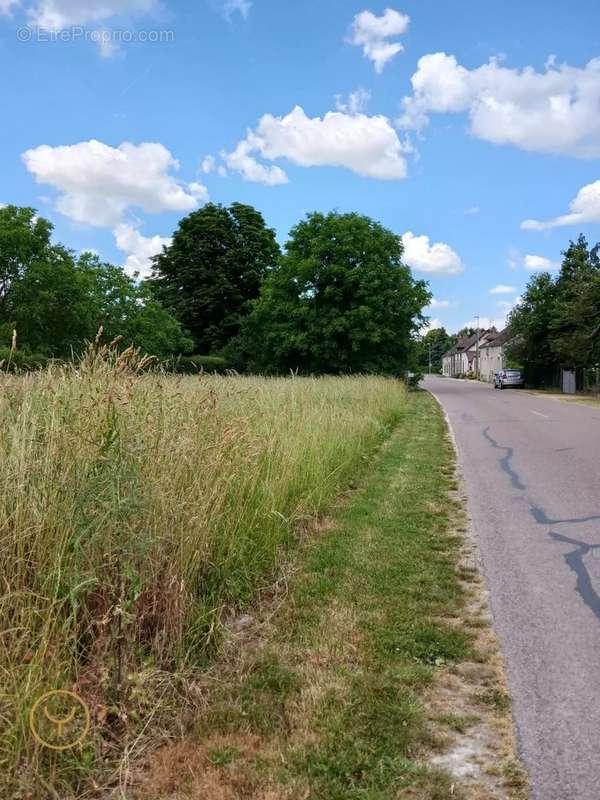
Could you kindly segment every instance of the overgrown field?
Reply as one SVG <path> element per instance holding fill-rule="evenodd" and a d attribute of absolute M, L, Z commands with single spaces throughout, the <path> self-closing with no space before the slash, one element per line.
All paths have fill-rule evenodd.
<path fill-rule="evenodd" d="M 0 796 L 66 798 L 118 780 L 118 771 L 147 734 L 177 720 L 179 708 L 189 702 L 190 676 L 210 658 L 224 620 L 249 603 L 259 590 L 273 583 L 279 567 L 301 530 L 325 510 L 394 427 L 407 400 L 401 383 L 377 377 L 300 379 L 270 379 L 205 376 L 180 378 L 137 373 L 134 353 L 120 357 L 93 350 L 79 367 L 27 376 L 0 375 L 0 743 Z M 33 703 L 45 690 L 73 688 L 91 707 L 92 729 L 81 749 L 56 753 L 38 746 L 29 731 L 28 715 Z"/>

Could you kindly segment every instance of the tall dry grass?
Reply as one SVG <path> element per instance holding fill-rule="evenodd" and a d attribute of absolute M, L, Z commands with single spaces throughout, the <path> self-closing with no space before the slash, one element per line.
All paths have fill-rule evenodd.
<path fill-rule="evenodd" d="M 156 374 L 139 374 L 135 354 L 118 355 L 94 347 L 79 366 L 24 376 L 0 375 L 0 727 L 1 771 L 17 796 L 68 796 L 82 780 L 119 755 L 131 728 L 139 732 L 156 708 L 163 680 L 202 665 L 210 655 L 222 618 L 250 601 L 258 587 L 268 584 L 300 524 L 322 512 L 383 438 L 402 412 L 405 396 L 401 383 L 377 377 L 273 379 L 205 376 L 177 378 Z M 82 751 L 51 753 L 36 746 L 28 730 L 28 711 L 44 690 L 75 687 L 92 708 L 93 730 Z"/>

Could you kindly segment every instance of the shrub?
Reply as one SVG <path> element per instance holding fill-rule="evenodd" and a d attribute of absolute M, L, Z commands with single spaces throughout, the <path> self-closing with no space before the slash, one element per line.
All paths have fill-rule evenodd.
<path fill-rule="evenodd" d="M 0 371 L 7 372 L 25 372 L 39 370 L 45 368 L 50 362 L 47 356 L 37 353 L 29 353 L 18 350 L 14 351 L 7 347 L 0 347 Z"/>

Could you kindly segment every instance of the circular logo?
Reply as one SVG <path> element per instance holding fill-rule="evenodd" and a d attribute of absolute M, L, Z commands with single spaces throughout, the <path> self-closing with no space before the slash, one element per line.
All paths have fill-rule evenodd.
<path fill-rule="evenodd" d="M 72 748 L 82 743 L 90 729 L 90 711 L 83 699 L 73 692 L 66 690 L 53 690 L 42 695 L 34 704 L 29 715 L 29 723 L 33 736 L 41 745 L 50 749 L 60 751 Z"/>
<path fill-rule="evenodd" d="M 16 34 L 18 42 L 30 42 L 32 39 L 33 33 L 31 28 L 27 27 L 22 27 L 16 30 Z"/>

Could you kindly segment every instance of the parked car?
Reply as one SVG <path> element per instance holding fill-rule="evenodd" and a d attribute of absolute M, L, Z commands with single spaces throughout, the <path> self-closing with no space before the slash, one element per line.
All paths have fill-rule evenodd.
<path fill-rule="evenodd" d="M 506 369 L 494 374 L 494 389 L 502 389 L 510 387 L 515 388 L 524 388 L 524 379 L 522 371 L 517 369 Z"/>

